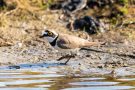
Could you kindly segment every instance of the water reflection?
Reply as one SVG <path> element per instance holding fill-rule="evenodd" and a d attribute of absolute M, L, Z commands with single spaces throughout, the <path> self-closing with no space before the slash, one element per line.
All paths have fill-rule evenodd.
<path fill-rule="evenodd" d="M 106 86 L 102 87 L 100 86 L 98 87 L 86 87 L 74 88 L 62 89 L 65 90 L 119 90 L 132 89 L 132 87 L 130 86 Z"/>
<path fill-rule="evenodd" d="M 48 88 L 0 88 L 2 90 L 48 90 Z"/>
<path fill-rule="evenodd" d="M 22 69 L 35 68 L 44 68 L 48 67 L 61 66 L 66 64 L 62 63 L 37 63 L 35 64 L 22 64 L 9 66 L 5 67 L 4 65 L 4 67 L 0 67 L 0 70 L 4 70 L 13 69 L 11 70 L 16 69 Z"/>
<path fill-rule="evenodd" d="M 17 69 L 19 70 L 8 70 L 0 71 L 0 90 L 116 90 L 121 89 L 121 90 L 125 89 L 129 89 L 134 90 L 135 88 L 135 76 L 131 76 L 125 77 L 114 78 L 106 76 L 88 76 L 82 75 L 72 76 L 68 76 L 54 72 L 50 72 L 48 73 L 44 70 L 43 69 L 41 70 L 33 71 L 32 69 L 30 70 L 24 70 Z"/>

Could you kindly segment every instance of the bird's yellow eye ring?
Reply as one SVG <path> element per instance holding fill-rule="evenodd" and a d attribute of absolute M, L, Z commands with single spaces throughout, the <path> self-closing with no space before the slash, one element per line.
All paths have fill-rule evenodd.
<path fill-rule="evenodd" d="M 50 32 L 48 32 L 48 35 L 52 35 L 52 33 Z"/>

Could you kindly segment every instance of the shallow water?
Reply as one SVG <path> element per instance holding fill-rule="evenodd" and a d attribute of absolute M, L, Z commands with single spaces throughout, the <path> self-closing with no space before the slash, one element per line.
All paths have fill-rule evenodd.
<path fill-rule="evenodd" d="M 63 74 L 57 73 L 56 74 L 55 70 L 50 71 L 46 69 L 45 69 L 39 65 L 29 65 L 34 67 L 28 67 L 28 65 L 19 65 L 22 67 L 19 69 L 14 69 L 16 68 L 12 66 L 8 67 L 1 67 L 0 70 L 0 90 L 135 90 L 135 76 L 119 77 L 115 78 L 108 76 L 97 76 L 84 75 L 76 74 L 73 76 L 67 76 Z"/>

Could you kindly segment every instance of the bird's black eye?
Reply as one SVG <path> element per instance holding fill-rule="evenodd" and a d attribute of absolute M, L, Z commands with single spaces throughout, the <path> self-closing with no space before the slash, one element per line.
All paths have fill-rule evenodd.
<path fill-rule="evenodd" d="M 52 32 L 48 32 L 48 35 L 51 36 L 52 34 Z"/>

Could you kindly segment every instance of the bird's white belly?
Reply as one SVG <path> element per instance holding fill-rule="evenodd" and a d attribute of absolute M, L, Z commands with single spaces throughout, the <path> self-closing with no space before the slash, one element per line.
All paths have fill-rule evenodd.
<path fill-rule="evenodd" d="M 63 49 L 57 46 L 57 43 L 54 47 L 56 50 L 61 51 L 67 51 L 72 49 Z"/>
<path fill-rule="evenodd" d="M 80 48 L 70 49 L 63 49 L 58 47 L 57 44 L 53 47 L 57 50 L 59 51 L 57 52 L 62 52 L 63 54 L 67 53 L 68 54 L 75 54 L 79 55 L 79 52 L 77 52 L 81 49 Z"/>

